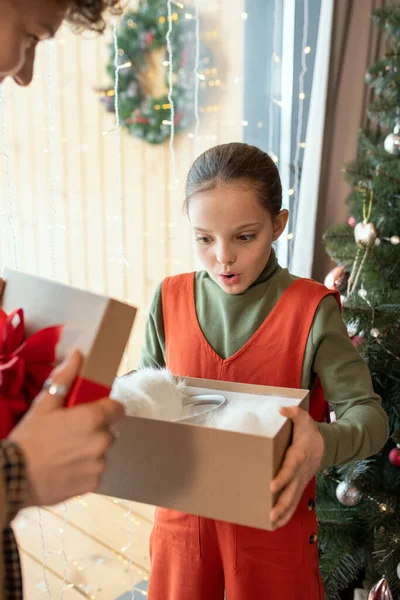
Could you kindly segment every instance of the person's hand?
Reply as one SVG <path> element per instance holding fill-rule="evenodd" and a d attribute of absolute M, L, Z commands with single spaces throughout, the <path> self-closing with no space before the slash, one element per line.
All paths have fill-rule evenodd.
<path fill-rule="evenodd" d="M 50 505 L 55 504 L 73 496 L 95 491 L 98 487 L 106 467 L 106 455 L 113 441 L 114 437 L 110 430 L 111 426 L 123 417 L 124 409 L 122 405 L 108 398 L 89 404 L 84 404 L 69 408 L 63 408 L 64 399 L 42 391 L 34 401 L 31 408 L 18 425 L 13 429 L 8 439 L 18 443 L 26 458 L 29 487 L 29 491 L 26 505 Z M 69 389 L 78 373 L 82 360 L 81 353 L 74 351 L 65 362 L 54 370 L 51 377 L 55 384 L 63 384 Z"/>
<path fill-rule="evenodd" d="M 272 493 L 282 492 L 270 515 L 271 520 L 277 528 L 284 526 L 294 514 L 306 486 L 319 469 L 321 464 L 324 452 L 324 443 L 323 438 L 316 424 L 307 412 L 295 406 L 281 408 L 280 413 L 285 417 L 292 420 L 294 425 L 292 445 L 288 449 L 281 469 L 271 484 L 270 488 Z"/>

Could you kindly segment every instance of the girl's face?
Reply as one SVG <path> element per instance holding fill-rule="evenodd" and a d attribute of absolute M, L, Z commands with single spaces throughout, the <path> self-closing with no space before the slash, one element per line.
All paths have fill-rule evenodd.
<path fill-rule="evenodd" d="M 231 184 L 219 184 L 215 189 L 195 194 L 190 200 L 188 210 L 189 218 L 195 237 L 196 250 L 200 260 L 211 278 L 228 294 L 238 294 L 246 290 L 261 274 L 270 256 L 272 243 L 280 236 L 286 225 L 289 213 L 284 209 L 273 219 L 267 209 L 263 207 L 250 183 L 243 181 L 237 181 Z"/>
<path fill-rule="evenodd" d="M 0 0 L 0 84 L 8 76 L 12 76 L 19 85 L 26 86 L 32 82 L 36 46 L 39 42 L 53 37 L 63 21 L 71 0 Z"/>

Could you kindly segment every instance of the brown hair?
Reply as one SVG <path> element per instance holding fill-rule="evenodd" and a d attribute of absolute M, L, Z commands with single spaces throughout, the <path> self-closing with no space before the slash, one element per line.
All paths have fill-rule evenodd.
<path fill-rule="evenodd" d="M 190 199 L 197 193 L 215 189 L 219 183 L 229 184 L 240 180 L 250 184 L 255 190 L 262 204 L 270 213 L 272 217 L 277 216 L 282 206 L 282 189 L 280 177 L 276 165 L 269 155 L 258 148 L 244 143 L 228 143 L 213 147 L 202 154 L 195 160 L 187 175 L 184 208 L 187 213 Z"/>
<path fill-rule="evenodd" d="M 69 7 L 66 18 L 67 21 L 72 24 L 75 31 L 80 31 L 89 29 L 100 33 L 104 32 L 106 25 L 104 18 L 104 14 L 107 10 L 114 14 L 120 14 L 122 11 L 121 0 L 72 0 Z"/>

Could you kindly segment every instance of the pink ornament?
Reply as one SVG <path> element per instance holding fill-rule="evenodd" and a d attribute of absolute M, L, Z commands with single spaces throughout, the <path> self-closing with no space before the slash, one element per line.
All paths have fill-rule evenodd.
<path fill-rule="evenodd" d="M 392 465 L 398 468 L 400 468 L 400 447 L 398 446 L 397 448 L 393 448 L 389 454 L 389 460 Z"/>
<path fill-rule="evenodd" d="M 329 289 L 337 290 L 340 292 L 344 292 L 347 287 L 347 283 L 349 276 L 349 274 L 344 265 L 338 265 L 331 270 L 326 276 L 324 280 L 324 285 Z"/>
<path fill-rule="evenodd" d="M 183 112 L 181 111 L 182 112 L 177 112 L 175 115 L 174 121 L 174 125 L 177 126 L 180 122 L 183 116 Z"/>
<path fill-rule="evenodd" d="M 357 348 L 361 346 L 365 341 L 365 337 L 363 336 L 356 336 L 356 335 L 351 337 L 351 341 L 354 347 Z"/>
<path fill-rule="evenodd" d="M 154 38 L 153 34 L 151 32 L 147 32 L 145 36 L 145 42 L 147 46 L 151 46 L 152 43 Z"/>
<path fill-rule="evenodd" d="M 181 60 L 180 67 L 183 68 L 187 65 L 188 61 L 188 53 L 187 49 L 184 49 L 181 55 Z"/>
<path fill-rule="evenodd" d="M 386 578 L 384 576 L 380 581 L 375 584 L 369 593 L 368 600 L 394 600 L 392 595 Z"/>
<path fill-rule="evenodd" d="M 356 221 L 354 217 L 352 216 L 351 215 L 348 219 L 348 225 L 353 228 L 355 227 Z"/>

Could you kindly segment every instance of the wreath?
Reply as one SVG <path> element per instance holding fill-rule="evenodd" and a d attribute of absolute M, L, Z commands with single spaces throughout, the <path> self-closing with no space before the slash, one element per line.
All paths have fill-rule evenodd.
<path fill-rule="evenodd" d="M 165 0 L 141 0 L 138 10 L 125 13 L 117 30 L 118 52 L 118 101 L 120 123 L 132 135 L 143 139 L 152 144 L 162 143 L 170 136 L 171 118 L 171 105 L 168 98 L 169 82 L 169 61 L 166 38 L 169 26 L 167 8 Z M 194 113 L 195 78 L 206 79 L 203 71 L 211 72 L 208 68 L 210 59 L 206 52 L 202 49 L 198 73 L 194 74 L 195 58 L 195 35 L 196 21 L 194 13 L 175 2 L 171 13 L 172 29 L 170 38 L 172 50 L 172 73 L 175 134 L 186 129 L 193 123 Z M 99 90 L 100 98 L 108 112 L 115 112 L 115 50 L 113 42 L 110 46 L 110 59 L 106 69 L 114 85 Z"/>

